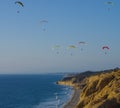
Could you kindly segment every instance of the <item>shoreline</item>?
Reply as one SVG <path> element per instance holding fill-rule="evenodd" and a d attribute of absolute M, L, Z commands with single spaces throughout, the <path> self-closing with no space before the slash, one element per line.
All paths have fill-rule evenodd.
<path fill-rule="evenodd" d="M 79 89 L 72 88 L 74 89 L 74 93 L 72 95 L 71 99 L 69 100 L 68 101 L 63 107 L 64 108 L 75 108 L 78 103 L 80 99 L 80 96 L 81 90 Z"/>

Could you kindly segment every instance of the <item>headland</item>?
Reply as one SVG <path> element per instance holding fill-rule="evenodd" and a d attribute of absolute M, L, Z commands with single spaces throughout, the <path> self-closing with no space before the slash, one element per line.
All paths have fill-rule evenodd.
<path fill-rule="evenodd" d="M 114 68 L 116 69 L 111 69 L 107 70 L 94 72 L 88 71 L 81 73 L 70 75 L 57 82 L 57 84 L 69 86 L 72 86 L 74 90 L 74 93 L 71 99 L 67 103 L 64 107 L 65 108 L 120 108 L 120 69 L 118 68 Z"/>

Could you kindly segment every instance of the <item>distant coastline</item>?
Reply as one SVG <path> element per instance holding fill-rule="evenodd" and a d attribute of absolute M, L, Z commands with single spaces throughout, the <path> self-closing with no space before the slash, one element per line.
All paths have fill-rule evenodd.
<path fill-rule="evenodd" d="M 66 76 L 68 77 L 65 77 L 61 80 L 57 82 L 57 84 L 69 86 L 72 86 L 74 90 L 74 93 L 71 99 L 65 104 L 63 108 L 92 108 L 94 105 L 94 108 L 104 107 L 105 108 L 120 108 L 120 69 L 118 68 L 114 68 L 116 69 L 112 69 L 101 71 L 95 72 L 87 71 L 82 73 Z M 115 95 L 112 95 L 113 94 Z"/>

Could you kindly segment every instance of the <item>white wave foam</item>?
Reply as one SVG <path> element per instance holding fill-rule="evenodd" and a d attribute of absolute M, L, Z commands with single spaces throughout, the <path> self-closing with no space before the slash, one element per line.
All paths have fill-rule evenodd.
<path fill-rule="evenodd" d="M 34 106 L 34 108 L 61 108 L 57 106 L 59 106 L 57 101 L 47 101 L 42 103 L 41 103 L 38 105 Z"/>
<path fill-rule="evenodd" d="M 66 89 L 66 87 L 64 90 L 58 93 L 54 93 L 52 98 L 48 99 L 44 102 L 41 102 L 37 105 L 32 108 L 63 108 L 64 104 L 70 99 L 73 93 L 71 88 Z"/>

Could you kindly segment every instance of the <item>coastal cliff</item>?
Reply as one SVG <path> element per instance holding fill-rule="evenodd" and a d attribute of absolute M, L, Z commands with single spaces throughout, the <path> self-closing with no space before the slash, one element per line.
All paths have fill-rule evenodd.
<path fill-rule="evenodd" d="M 67 85 L 72 86 L 78 89 L 81 89 L 81 94 L 80 92 L 79 100 L 75 108 L 120 108 L 120 69 L 117 68 L 117 69 L 103 71 L 101 72 L 89 72 L 89 74 L 84 73 L 78 74 L 69 78 L 66 78 L 61 81 L 58 81 L 58 84 L 63 84 Z"/>
<path fill-rule="evenodd" d="M 69 86 L 71 86 L 75 88 L 83 88 L 84 84 L 84 79 L 90 76 L 97 74 L 97 72 L 95 72 L 87 71 L 82 73 L 70 75 L 66 77 L 65 77 L 61 80 L 57 82 L 57 84 Z"/>
<path fill-rule="evenodd" d="M 86 84 L 81 93 L 80 97 L 80 101 L 78 103 L 77 108 L 120 108 L 120 70 L 118 69 L 119 70 L 114 70 L 110 72 L 103 73 L 87 78 L 85 82 Z"/>

